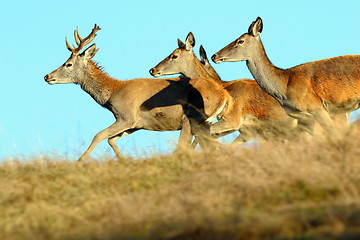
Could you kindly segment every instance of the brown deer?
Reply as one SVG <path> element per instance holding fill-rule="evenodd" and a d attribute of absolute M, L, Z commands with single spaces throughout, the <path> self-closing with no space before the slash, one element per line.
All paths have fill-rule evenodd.
<path fill-rule="evenodd" d="M 177 68 L 178 61 L 184 61 L 183 59 L 185 56 L 181 54 L 182 50 L 193 53 L 192 49 L 195 45 L 195 39 L 192 33 L 189 33 L 186 39 L 185 44 L 180 40 L 178 38 L 178 44 L 182 46 L 175 50 L 173 54 L 166 58 L 162 61 L 155 67 L 150 69 L 150 74 L 155 77 L 180 73 L 184 76 L 190 78 L 189 83 L 196 89 L 198 89 L 201 94 L 202 98 L 200 99 L 204 106 L 204 110 L 203 114 L 206 116 L 213 116 L 208 118 L 208 123 L 210 123 L 217 117 L 221 118 L 227 114 L 231 110 L 233 106 L 233 102 L 232 98 L 228 92 L 223 88 L 222 84 L 220 84 L 209 75 L 202 65 L 198 59 L 193 66 L 197 69 L 191 76 L 186 72 L 179 71 Z"/>
<path fill-rule="evenodd" d="M 108 139 L 108 143 L 112 148 L 119 159 L 123 156 L 117 146 L 115 141 L 121 137 L 142 129 L 157 131 L 169 131 L 182 130 L 180 134 L 179 144 L 190 145 L 191 139 L 191 133 L 201 136 L 207 133 L 207 129 L 203 125 L 209 121 L 217 116 L 217 112 L 211 112 L 215 116 L 209 115 L 205 116 L 197 110 L 202 108 L 198 91 L 189 84 L 189 79 L 185 77 L 162 79 L 137 79 L 122 81 L 113 78 L 103 71 L 92 59 L 99 49 L 97 49 L 95 43 L 80 53 L 83 47 L 90 43 L 95 37 L 100 28 L 96 24 L 91 32 L 86 38 L 81 38 L 77 28 L 74 32 L 74 38 L 78 47 L 70 46 L 66 38 L 66 45 L 71 54 L 68 60 L 60 67 L 44 77 L 45 81 L 50 84 L 73 83 L 77 84 L 95 100 L 99 104 L 112 112 L 116 120 L 112 125 L 97 134 L 88 148 L 78 161 L 86 160 L 96 145 L 104 139 Z M 208 142 L 205 136 L 201 143 L 203 147 L 207 147 Z M 225 106 L 227 102 L 223 101 L 218 105 Z M 188 100 L 194 102 L 196 99 L 196 104 L 189 104 Z M 222 112 L 217 109 L 213 111 Z"/>
<path fill-rule="evenodd" d="M 282 69 L 273 65 L 269 59 L 266 53 L 260 37 L 263 27 L 263 22 L 259 16 L 250 26 L 247 33 L 242 35 L 228 45 L 212 56 L 212 60 L 216 63 L 242 61 L 246 61 L 247 66 L 258 84 L 264 91 L 276 99 L 284 109 L 288 115 L 298 120 L 298 127 L 312 134 L 314 123 L 318 122 L 326 131 L 333 130 L 333 122 L 330 115 L 337 115 L 346 118 L 346 113 L 358 109 L 360 101 L 360 55 L 355 55 L 341 56 L 307 63 L 286 69 Z"/>
<path fill-rule="evenodd" d="M 149 71 L 153 76 L 157 76 L 178 73 L 180 73 L 192 79 L 205 79 L 208 81 L 214 81 L 223 86 L 233 99 L 233 107 L 227 112 L 221 115 L 221 119 L 210 127 L 211 134 L 219 137 L 237 130 L 241 133 L 235 141 L 245 142 L 254 137 L 259 136 L 265 139 L 274 138 L 284 138 L 288 130 L 296 126 L 296 120 L 288 116 L 277 101 L 269 95 L 262 91 L 254 80 L 242 79 L 231 81 L 222 81 L 208 60 L 204 49 L 201 45 L 200 50 L 201 62 L 195 55 L 193 51 L 195 44 L 194 35 L 190 32 L 187 37 L 185 43 L 178 39 L 178 48 L 156 66 Z"/>

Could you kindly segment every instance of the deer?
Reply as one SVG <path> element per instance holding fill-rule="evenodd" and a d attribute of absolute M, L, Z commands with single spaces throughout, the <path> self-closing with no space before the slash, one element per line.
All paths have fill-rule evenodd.
<path fill-rule="evenodd" d="M 348 55 L 335 57 L 306 63 L 286 69 L 276 67 L 270 60 L 267 55 L 261 40 L 260 35 L 263 29 L 263 20 L 259 17 L 249 25 L 248 31 L 213 55 L 211 60 L 216 63 L 227 62 L 246 61 L 246 64 L 252 75 L 263 91 L 275 98 L 281 105 L 288 115 L 298 120 L 298 127 L 312 135 L 315 122 L 319 123 L 325 133 L 338 133 L 331 116 L 337 116 L 347 121 L 347 113 L 359 108 L 360 100 L 360 55 Z"/>
<path fill-rule="evenodd" d="M 214 111 L 205 116 L 197 109 L 202 107 L 199 100 L 199 91 L 195 89 L 188 83 L 189 79 L 185 77 L 162 79 L 151 79 L 141 78 L 128 80 L 124 81 L 111 77 L 95 62 L 92 59 L 99 50 L 94 43 L 87 48 L 81 53 L 79 52 L 94 39 L 101 28 L 95 24 L 91 32 L 87 37 L 83 38 L 80 35 L 77 28 L 74 32 L 74 36 L 77 46 L 69 45 L 67 37 L 65 42 L 67 48 L 71 53 L 70 57 L 61 66 L 50 73 L 44 76 L 44 80 L 51 85 L 57 84 L 74 83 L 78 85 L 95 100 L 98 104 L 112 112 L 115 118 L 115 122 L 111 125 L 95 135 L 90 145 L 78 160 L 80 162 L 85 161 L 89 156 L 98 143 L 108 138 L 108 143 L 115 153 L 118 159 L 123 159 L 122 155 L 116 144 L 116 140 L 122 137 L 141 129 L 156 131 L 172 131 L 181 130 L 178 145 L 190 145 L 193 134 L 204 140 L 200 143 L 203 148 L 213 146 L 211 141 L 206 139 L 207 127 L 207 121 L 211 121 L 221 112 L 218 108 L 225 108 L 226 103 L 225 100 L 219 103 L 219 107 L 214 109 Z M 193 104 L 189 104 L 188 101 L 196 102 Z"/>
<path fill-rule="evenodd" d="M 215 112 L 217 117 L 220 119 L 229 112 L 233 105 L 233 100 L 229 93 L 223 88 L 223 86 L 213 79 L 203 68 L 203 67 L 199 61 L 197 71 L 201 71 L 201 73 L 195 75 L 193 74 L 190 76 L 184 72 L 180 72 L 175 69 L 172 69 L 171 65 L 176 63 L 183 57 L 179 54 L 173 54 L 163 60 L 155 67 L 149 70 L 150 74 L 155 77 L 159 77 L 165 75 L 169 75 L 173 74 L 182 73 L 181 75 L 186 77 L 190 79 L 189 83 L 196 89 L 198 89 L 202 97 L 201 101 L 203 102 L 204 106 L 204 111 L 203 113 L 205 116 L 210 114 L 214 116 L 216 115 L 211 113 Z M 178 44 L 182 46 L 181 49 L 191 52 L 195 44 L 195 39 L 191 31 L 186 38 L 185 44 L 178 38 Z M 216 118 L 212 118 L 207 121 L 209 124 Z M 160 70 L 160 66 L 163 66 L 165 69 Z"/>
<path fill-rule="evenodd" d="M 191 79 L 205 79 L 208 81 L 215 81 L 225 89 L 229 93 L 233 100 L 232 108 L 226 113 L 221 115 L 221 119 L 217 122 L 211 125 L 210 132 L 214 137 L 219 137 L 238 130 L 240 134 L 233 142 L 245 142 L 257 136 L 261 137 L 264 139 L 285 138 L 285 134 L 296 126 L 296 120 L 288 116 L 277 101 L 272 97 L 264 92 L 254 80 L 246 79 L 242 79 L 230 81 L 222 81 L 216 71 L 210 64 L 207 58 L 206 52 L 202 45 L 200 47 L 201 62 L 196 56 L 193 51 L 195 44 L 195 38 L 191 31 L 187 36 L 185 43 L 178 39 L 178 47 L 171 54 L 150 70 L 150 74 L 156 77 L 163 75 L 167 75 L 179 73 Z"/>

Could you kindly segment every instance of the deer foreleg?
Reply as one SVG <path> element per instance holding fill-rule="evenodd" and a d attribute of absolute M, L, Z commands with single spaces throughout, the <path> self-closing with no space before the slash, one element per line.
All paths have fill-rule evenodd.
<path fill-rule="evenodd" d="M 244 143 L 255 137 L 255 132 L 250 129 L 249 127 L 243 126 L 238 130 L 240 133 L 237 137 L 232 143 Z"/>
<path fill-rule="evenodd" d="M 103 140 L 106 139 L 111 138 L 115 138 L 112 140 L 110 140 L 112 148 L 115 145 L 115 141 L 117 136 L 121 136 L 122 132 L 123 133 L 130 128 L 126 126 L 125 127 L 124 123 L 118 122 L 116 122 L 109 127 L 96 134 L 87 150 L 85 152 L 79 159 L 78 161 L 80 162 L 85 161 L 96 146 L 99 143 Z M 116 154 L 120 153 L 119 148 L 118 150 L 117 145 L 114 150 Z"/>
<path fill-rule="evenodd" d="M 312 112 L 311 113 L 316 121 L 317 121 L 326 132 L 330 132 L 335 131 L 334 125 L 330 116 L 326 110 L 322 109 L 323 110 L 319 110 Z"/>
<path fill-rule="evenodd" d="M 111 147 L 115 153 L 118 159 L 119 160 L 123 159 L 123 156 L 120 151 L 116 143 L 116 140 L 120 138 L 121 137 L 123 137 L 132 133 L 136 131 L 137 130 L 130 130 L 132 131 L 127 131 L 113 137 L 108 138 L 108 143 Z"/>
<path fill-rule="evenodd" d="M 175 151 L 179 151 L 181 149 L 185 149 L 189 148 L 192 138 L 192 136 L 190 122 L 187 116 L 185 115 L 184 114 L 181 120 L 181 130 L 178 143 L 176 147 Z"/>
<path fill-rule="evenodd" d="M 122 133 L 121 135 L 113 136 L 115 137 L 108 138 L 108 143 L 111 147 L 115 153 L 118 159 L 120 160 L 122 157 L 122 155 L 119 149 L 116 144 L 116 140 L 120 138 L 120 137 L 124 135 Z"/>
<path fill-rule="evenodd" d="M 208 149 L 219 146 L 219 142 L 214 138 L 210 135 L 210 128 L 209 124 L 205 123 L 200 124 L 195 121 L 192 121 L 190 120 L 191 129 L 192 133 L 199 142 L 200 146 L 204 149 Z"/>
<path fill-rule="evenodd" d="M 223 118 L 217 122 L 211 125 L 210 128 L 210 132 L 212 136 L 216 136 L 216 138 L 223 136 L 224 136 L 238 130 L 243 121 L 239 120 L 235 121 L 237 122 L 228 121 L 227 119 Z"/>

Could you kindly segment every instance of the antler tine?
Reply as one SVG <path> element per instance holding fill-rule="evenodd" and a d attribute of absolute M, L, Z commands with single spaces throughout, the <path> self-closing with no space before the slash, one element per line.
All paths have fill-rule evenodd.
<path fill-rule="evenodd" d="M 82 39 L 78 31 L 78 29 L 77 27 L 75 31 L 74 29 L 74 35 L 75 41 L 78 46 L 77 49 L 74 45 L 70 46 L 66 37 L 66 45 L 69 51 L 70 51 L 74 54 L 77 54 L 83 47 L 91 42 L 96 36 L 96 32 L 100 30 L 101 30 L 101 28 L 95 24 L 94 27 L 91 32 L 87 37 L 83 38 Z"/>
<path fill-rule="evenodd" d="M 78 28 L 77 26 L 75 31 L 74 29 L 74 38 L 76 42 L 77 45 L 80 45 L 81 41 L 80 40 L 81 38 L 79 33 L 78 32 Z"/>
<path fill-rule="evenodd" d="M 101 30 L 101 28 L 95 24 L 93 29 L 92 30 L 92 31 L 86 38 L 82 39 L 80 38 L 80 39 L 83 43 L 84 41 L 84 45 L 86 45 L 92 41 L 96 36 L 96 32 L 100 30 Z M 80 36 L 79 34 L 79 38 Z"/>
<path fill-rule="evenodd" d="M 69 45 L 67 37 L 65 38 L 66 42 L 66 46 L 69 51 L 73 52 L 74 48 Z"/>
<path fill-rule="evenodd" d="M 75 54 L 79 51 L 77 51 L 75 46 L 73 45 L 70 46 L 69 42 L 68 44 L 68 39 L 66 36 L 66 43 L 67 49 L 73 53 L 74 54 Z M 76 27 L 76 29 L 74 31 L 74 37 L 77 45 L 80 45 L 80 42 L 77 35 L 78 35 L 78 27 Z"/>

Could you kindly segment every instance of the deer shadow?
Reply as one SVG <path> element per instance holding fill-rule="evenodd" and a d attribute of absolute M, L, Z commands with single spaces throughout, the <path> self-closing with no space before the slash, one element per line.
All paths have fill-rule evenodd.
<path fill-rule="evenodd" d="M 181 105 L 183 109 L 184 113 L 189 119 L 190 121 L 194 121 L 199 124 L 202 124 L 206 119 L 203 97 L 199 91 L 191 85 L 190 80 L 191 79 L 184 76 L 180 76 L 178 80 L 163 79 L 168 82 L 170 82 L 168 86 L 152 96 L 141 105 L 141 110 L 145 111 L 160 107 L 166 107 L 170 106 Z"/>

